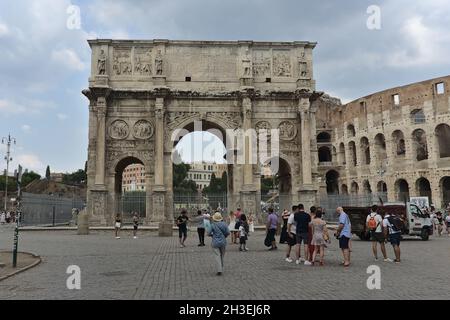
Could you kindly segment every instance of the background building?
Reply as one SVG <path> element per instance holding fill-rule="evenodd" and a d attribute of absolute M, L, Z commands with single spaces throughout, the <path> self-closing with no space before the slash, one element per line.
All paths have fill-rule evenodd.
<path fill-rule="evenodd" d="M 205 187 L 209 186 L 212 174 L 215 174 L 216 178 L 221 178 L 223 173 L 227 171 L 227 165 L 223 164 L 209 163 L 203 162 L 201 163 L 194 163 L 190 164 L 191 168 L 188 172 L 187 178 L 194 181 L 197 185 L 199 191 L 203 190 Z"/>
<path fill-rule="evenodd" d="M 122 175 L 122 192 L 139 191 L 146 191 L 145 180 L 145 169 L 143 165 L 139 164 L 132 164 L 125 168 Z"/>

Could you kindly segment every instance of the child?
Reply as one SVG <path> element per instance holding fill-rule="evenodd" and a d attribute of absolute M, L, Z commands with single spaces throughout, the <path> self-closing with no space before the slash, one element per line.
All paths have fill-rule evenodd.
<path fill-rule="evenodd" d="M 239 251 L 248 251 L 248 249 L 246 246 L 246 242 L 248 238 L 249 230 L 249 226 L 245 214 L 241 214 L 241 222 L 239 227 L 240 245 Z"/>

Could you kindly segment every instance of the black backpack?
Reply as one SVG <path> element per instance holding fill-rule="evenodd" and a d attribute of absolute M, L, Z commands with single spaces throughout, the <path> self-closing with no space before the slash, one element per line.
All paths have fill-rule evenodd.
<path fill-rule="evenodd" d="M 403 221 L 397 216 L 392 216 L 388 217 L 388 220 L 391 225 L 393 230 L 397 232 L 402 231 L 403 227 Z"/>

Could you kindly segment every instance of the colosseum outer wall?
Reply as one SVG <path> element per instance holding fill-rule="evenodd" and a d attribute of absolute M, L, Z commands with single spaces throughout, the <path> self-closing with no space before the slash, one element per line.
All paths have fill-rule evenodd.
<path fill-rule="evenodd" d="M 430 80 L 390 89 L 361 98 L 344 105 L 334 99 L 324 96 L 317 112 L 317 169 L 316 176 L 321 186 L 321 193 L 362 195 L 373 193 L 386 194 L 388 201 L 402 201 L 408 196 L 428 196 L 436 207 L 442 207 L 450 202 L 450 76 Z"/>

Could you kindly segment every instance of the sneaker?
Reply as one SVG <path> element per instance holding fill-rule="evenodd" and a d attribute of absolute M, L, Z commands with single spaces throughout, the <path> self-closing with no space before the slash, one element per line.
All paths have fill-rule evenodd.
<path fill-rule="evenodd" d="M 286 262 L 291 263 L 294 261 L 292 259 L 288 257 L 288 258 L 285 259 Z"/>
<path fill-rule="evenodd" d="M 296 264 L 298 265 L 302 262 L 300 260 L 296 260 Z"/>
<path fill-rule="evenodd" d="M 396 259 L 393 261 L 397 264 L 400 264 L 401 261 Z"/>
<path fill-rule="evenodd" d="M 217 276 L 221 276 L 222 274 L 222 272 L 217 272 Z"/>
<path fill-rule="evenodd" d="M 305 261 L 304 264 L 306 266 L 310 266 L 313 264 L 309 261 Z"/>
<path fill-rule="evenodd" d="M 116 239 L 120 239 L 120 237 L 116 237 Z"/>
<path fill-rule="evenodd" d="M 244 251 L 249 251 L 249 249 L 248 248 L 244 248 Z"/>
<path fill-rule="evenodd" d="M 137 236 L 134 236 L 133 239 L 137 239 Z"/>
<path fill-rule="evenodd" d="M 180 245 L 180 248 L 184 248 L 184 245 Z"/>
<path fill-rule="evenodd" d="M 393 260 L 389 258 L 387 258 L 383 260 L 385 261 L 383 262 L 393 262 Z"/>

